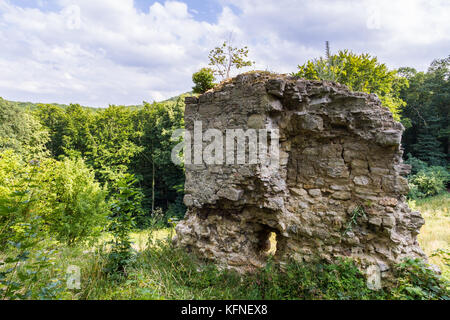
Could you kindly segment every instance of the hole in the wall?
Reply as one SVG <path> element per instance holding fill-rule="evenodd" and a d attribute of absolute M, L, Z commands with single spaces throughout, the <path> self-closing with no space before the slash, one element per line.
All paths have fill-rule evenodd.
<path fill-rule="evenodd" d="M 274 232 L 270 232 L 269 239 L 270 244 L 270 248 L 268 249 L 268 253 L 272 255 L 275 255 L 277 248 L 277 234 Z"/>
<path fill-rule="evenodd" d="M 260 253 L 266 255 L 270 254 L 271 255 L 275 255 L 277 248 L 277 233 L 275 232 L 270 229 L 265 228 L 259 232 L 259 242 L 258 249 Z"/>

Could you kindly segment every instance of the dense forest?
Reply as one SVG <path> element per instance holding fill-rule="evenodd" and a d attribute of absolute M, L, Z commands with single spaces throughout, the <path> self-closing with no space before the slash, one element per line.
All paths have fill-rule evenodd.
<path fill-rule="evenodd" d="M 178 142 L 170 140 L 173 130 L 183 127 L 184 98 L 181 96 L 176 99 L 160 103 L 145 103 L 140 107 L 111 106 L 104 109 L 86 108 L 76 104 L 65 106 L 50 104 L 29 105 L 1 100 L 1 146 L 4 150 L 11 149 L 25 161 L 38 160 L 49 158 L 63 162 L 69 159 L 78 159 L 93 172 L 96 180 L 110 191 L 114 189 L 119 178 L 127 173 L 136 176 L 135 186 L 143 193 L 141 204 L 147 215 L 139 218 L 139 225 L 143 227 L 147 225 L 147 218 L 158 209 L 164 211 L 167 218 L 182 216 L 184 209 L 182 202 L 184 177 L 183 168 L 172 164 L 170 157 L 171 148 Z"/>
<path fill-rule="evenodd" d="M 171 141 L 173 131 L 184 126 L 184 97 L 190 93 L 163 102 L 145 103 L 140 106 L 111 106 L 104 108 L 83 107 L 77 104 L 66 105 L 16 102 L 0 99 L 0 250 L 14 248 L 3 263 L 17 264 L 28 260 L 36 244 L 44 238 L 71 246 L 84 243 L 93 243 L 105 232 L 110 232 L 112 249 L 108 255 L 110 264 L 105 267 L 111 273 L 123 270 L 132 256 L 129 231 L 139 229 L 169 227 L 183 217 L 184 168 L 171 162 L 171 150 L 179 141 Z M 450 125 L 449 121 L 450 101 L 450 57 L 434 60 L 426 72 L 408 68 L 390 70 L 367 55 L 358 56 L 343 50 L 343 52 L 307 62 L 294 74 L 302 78 L 331 80 L 346 84 L 353 90 L 377 93 L 382 101 L 406 128 L 402 140 L 405 161 L 413 166 L 410 177 L 410 199 L 419 199 L 440 194 L 448 188 L 450 161 Z M 19 280 L 11 280 L 17 268 L 0 272 L 0 298 L 52 297 L 51 284 L 37 292 L 24 290 Z M 48 247 L 38 254 L 45 258 L 20 279 L 25 282 L 38 275 L 43 266 L 47 266 L 45 257 L 52 256 Z M 202 92 L 213 86 L 211 76 L 206 76 L 208 84 L 194 87 L 194 92 Z"/>

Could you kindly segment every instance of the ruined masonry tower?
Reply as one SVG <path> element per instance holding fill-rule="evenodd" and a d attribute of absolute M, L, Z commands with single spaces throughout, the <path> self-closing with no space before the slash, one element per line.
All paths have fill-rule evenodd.
<path fill-rule="evenodd" d="M 275 261 L 284 262 L 291 258 L 300 261 L 320 259 L 332 262 L 339 257 L 351 257 L 357 260 L 362 271 L 380 275 L 382 280 L 390 277 L 393 264 L 405 257 L 427 258 L 419 246 L 416 238 L 424 221 L 418 211 L 411 211 L 406 202 L 407 181 L 404 177 L 410 168 L 402 163 L 400 144 L 403 128 L 375 95 L 349 91 L 346 86 L 324 81 L 299 80 L 292 77 L 261 72 L 241 74 L 198 97 L 186 97 L 185 124 L 187 130 L 193 130 L 194 121 L 202 121 L 203 130 L 214 128 L 223 131 L 234 128 L 245 129 L 277 128 L 279 132 L 279 167 L 275 169 L 262 164 L 242 165 L 186 165 L 185 203 L 188 208 L 186 216 L 176 227 L 175 243 L 200 257 L 240 271 L 250 270 L 264 265 L 267 259 L 268 239 L 272 233 L 276 233 Z"/>

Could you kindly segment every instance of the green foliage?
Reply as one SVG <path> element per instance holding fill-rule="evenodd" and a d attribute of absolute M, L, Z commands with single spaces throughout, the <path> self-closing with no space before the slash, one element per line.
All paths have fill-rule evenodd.
<path fill-rule="evenodd" d="M 291 261 L 282 267 L 270 261 L 265 268 L 243 275 L 230 270 L 220 270 L 215 265 L 200 263 L 191 255 L 178 248 L 174 248 L 168 241 L 159 241 L 147 247 L 145 251 L 138 255 L 135 266 L 129 270 L 129 279 L 139 279 L 135 289 L 119 290 L 108 294 L 108 298 L 125 298 L 129 296 L 140 297 L 143 293 L 138 290 L 140 284 L 146 283 L 147 293 L 154 297 L 169 299 L 284 299 L 373 299 L 386 297 L 386 293 L 382 291 L 373 291 L 367 288 L 365 278 L 362 274 L 350 260 L 343 260 L 334 265 L 322 262 L 312 263 L 302 263 Z"/>
<path fill-rule="evenodd" d="M 27 163 L 23 161 L 21 157 L 11 150 L 7 150 L 0 153 L 0 249 L 4 248 L 8 241 L 17 241 L 23 238 L 20 226 L 24 226 L 29 222 L 32 217 L 38 216 L 36 212 L 42 191 L 39 187 L 39 174 L 41 170 L 36 162 Z"/>
<path fill-rule="evenodd" d="M 396 286 L 392 292 L 392 296 L 397 299 L 416 300 L 450 300 L 450 283 L 436 274 L 433 270 L 420 259 L 406 259 L 396 267 L 395 271 L 396 281 Z"/>
<path fill-rule="evenodd" d="M 416 299 L 448 299 L 448 283 L 429 269 L 422 261 L 406 261 L 393 269 L 397 276 L 390 289 L 374 291 L 367 288 L 365 277 L 351 259 L 342 259 L 330 264 L 322 261 L 302 262 L 290 261 L 281 265 L 275 264 L 270 258 L 265 268 L 244 274 L 225 269 L 220 269 L 213 264 L 199 261 L 192 255 L 179 248 L 173 247 L 170 240 L 156 240 L 152 239 L 144 249 L 131 255 L 123 269 L 125 273 L 117 270 L 111 273 L 105 273 L 105 267 L 111 266 L 111 257 L 94 249 L 87 255 L 83 253 L 85 249 L 81 247 L 59 248 L 58 253 L 51 253 L 48 265 L 39 272 L 40 277 L 32 282 L 26 282 L 21 288 L 28 287 L 31 293 L 30 298 L 45 298 L 38 295 L 43 291 L 50 294 L 46 298 L 81 299 L 257 299 Z M 59 281 L 63 279 L 57 269 L 65 270 L 68 264 L 81 266 L 81 290 L 62 290 Z M 18 281 L 17 271 L 14 275 L 8 274 L 8 280 Z"/>
<path fill-rule="evenodd" d="M 84 108 L 78 105 L 71 105 L 65 108 L 51 105 L 40 105 L 34 113 L 50 134 L 50 140 L 47 145 L 53 157 L 58 159 L 63 157 L 76 158 L 81 157 L 85 159 L 85 163 L 94 170 L 97 180 L 101 183 L 109 185 L 109 193 L 114 192 L 112 187 L 117 179 L 124 174 L 134 174 L 139 181 L 138 183 L 145 196 L 142 203 L 145 210 L 150 213 L 137 219 L 138 226 L 145 227 L 151 215 L 158 206 L 165 211 L 169 209 L 171 216 L 175 210 L 181 216 L 184 212 L 184 206 L 179 204 L 183 196 L 184 175 L 183 168 L 172 163 L 170 155 L 173 147 L 177 142 L 171 141 L 171 136 L 174 130 L 184 127 L 184 96 L 161 103 L 145 104 L 139 108 L 131 108 L 120 106 L 110 106 L 109 108 L 93 110 Z"/>
<path fill-rule="evenodd" d="M 42 249 L 37 251 L 35 248 L 39 240 L 37 240 L 37 233 L 38 231 L 34 220 L 32 223 L 22 226 L 24 231 L 20 240 L 16 242 L 9 242 L 9 254 L 3 262 L 0 262 L 0 296 L 2 300 L 31 299 L 55 299 L 63 289 L 61 281 L 55 278 L 44 281 L 41 278 L 46 269 L 51 268 L 55 262 L 54 250 Z M 33 285 L 38 282 L 41 284 L 38 288 Z"/>
<path fill-rule="evenodd" d="M 276 266 L 270 263 L 256 275 L 256 285 L 250 284 L 254 281 L 247 283 L 254 292 L 254 299 L 341 299 L 345 300 L 362 299 L 369 299 L 382 298 L 384 291 L 376 292 L 367 288 L 365 277 L 351 260 L 340 260 L 335 264 L 331 264 L 317 261 L 313 263 L 299 263 L 295 261 L 290 261 L 283 270 Z"/>
<path fill-rule="evenodd" d="M 398 73 L 409 81 L 409 88 L 403 88 L 400 92 L 400 97 L 407 103 L 406 107 L 402 110 L 402 118 L 409 123 L 409 126 L 403 135 L 402 142 L 406 154 L 411 154 L 421 160 L 432 166 L 448 166 L 450 158 L 450 121 L 450 110 L 449 106 L 450 98 L 450 56 L 446 58 L 434 60 L 426 72 L 418 72 L 412 68 L 400 68 Z"/>
<path fill-rule="evenodd" d="M 413 199 L 427 197 L 436 195 L 446 190 L 446 185 L 450 180 L 450 174 L 446 168 L 437 166 L 433 166 L 423 169 L 419 170 L 416 174 L 409 177 L 409 182 L 410 190 L 409 197 Z"/>
<path fill-rule="evenodd" d="M 181 220 L 184 216 L 186 209 L 181 197 L 178 197 L 176 201 L 170 204 L 169 205 L 166 211 L 165 215 L 167 219 L 173 218 L 174 219 Z"/>
<path fill-rule="evenodd" d="M 90 150 L 96 145 L 93 139 L 93 128 L 95 128 L 95 114 L 97 113 L 90 109 L 81 106 L 77 104 L 72 104 L 64 108 L 56 105 L 44 104 L 38 104 L 37 108 L 34 110 L 34 114 L 37 118 L 50 134 L 50 139 L 46 146 L 54 158 L 58 158 L 61 156 L 86 156 Z"/>
<path fill-rule="evenodd" d="M 445 264 L 445 266 L 450 267 L 450 252 L 449 250 L 441 249 L 437 249 L 429 256 L 434 257 L 439 257 Z"/>
<path fill-rule="evenodd" d="M 366 212 L 362 206 L 357 206 L 351 213 L 350 218 L 347 223 L 343 232 L 344 236 L 345 235 L 352 231 L 354 227 L 358 225 L 358 219 L 361 218 L 367 218 Z"/>
<path fill-rule="evenodd" d="M 48 133 L 34 117 L 26 111 L 18 107 L 14 104 L 1 98 L 0 99 L 0 150 L 12 149 L 21 154 L 29 159 L 42 157 L 46 155 L 45 145 L 48 140 Z"/>
<path fill-rule="evenodd" d="M 209 65 L 213 67 L 215 73 L 225 79 L 229 78 L 232 68 L 240 69 L 254 64 L 254 62 L 247 59 L 248 54 L 248 50 L 247 46 L 241 48 L 233 47 L 231 41 L 225 41 L 222 45 L 217 47 L 210 51 L 209 56 Z"/>
<path fill-rule="evenodd" d="M 426 162 L 414 157 L 410 154 L 407 155 L 407 160 L 403 163 L 411 165 L 411 170 L 410 174 L 413 175 L 417 174 L 419 171 L 424 170 L 428 168 L 428 164 Z"/>
<path fill-rule="evenodd" d="M 103 110 L 93 111 L 72 103 L 69 107 L 63 109 L 52 105 L 39 105 L 39 109 L 34 112 L 50 133 L 51 138 L 47 146 L 55 158 L 62 156 L 81 157 L 85 158 L 87 164 L 94 169 L 98 180 L 103 183 L 112 181 L 119 175 L 129 171 L 130 164 L 135 156 L 143 149 L 134 142 L 142 132 L 136 130 L 133 117 L 136 111 L 122 106 L 112 106 Z"/>
<path fill-rule="evenodd" d="M 192 89 L 193 89 L 193 93 L 196 93 L 201 94 L 214 87 L 214 72 L 212 69 L 208 68 L 202 68 L 197 72 L 193 74 L 192 79 L 195 85 Z"/>
<path fill-rule="evenodd" d="M 107 208 L 105 199 L 107 191 L 95 181 L 93 171 L 87 168 L 82 159 L 57 161 L 49 159 L 44 159 L 40 161 L 34 160 L 27 163 L 23 161 L 20 156 L 11 151 L 0 154 L 0 228 L 5 231 L 0 236 L 0 248 L 11 235 L 12 227 L 32 217 L 38 217 L 42 220 L 41 233 L 48 232 L 59 241 L 64 241 L 71 245 L 77 242 L 92 240 L 99 236 L 106 220 Z"/>
<path fill-rule="evenodd" d="M 430 165 L 439 166 L 446 165 L 446 155 L 442 151 L 442 144 L 438 137 L 440 126 L 438 117 L 434 116 L 435 117 L 429 117 L 426 129 L 422 129 L 418 131 L 417 137 L 417 142 L 411 146 L 414 153 L 417 157 Z"/>
<path fill-rule="evenodd" d="M 144 149 L 135 142 L 143 134 L 136 129 L 133 122 L 134 114 L 131 110 L 121 106 L 111 106 L 108 108 L 95 114 L 94 123 L 93 127 L 90 132 L 93 141 L 92 145 L 88 146 L 88 150 L 86 153 L 88 163 L 95 169 L 100 181 L 105 182 L 109 182 L 114 180 L 119 176 L 125 173 L 130 173 L 131 162 Z"/>
<path fill-rule="evenodd" d="M 276 264 L 269 260 L 265 268 L 243 275 L 230 270 L 220 270 L 214 265 L 201 263 L 184 251 L 174 247 L 168 242 L 159 241 L 147 247 L 145 251 L 138 255 L 135 266 L 129 270 L 129 278 L 136 281 L 134 288 L 122 289 L 107 293 L 109 298 L 118 298 L 150 296 L 154 298 L 177 299 L 268 299 L 276 300 L 297 299 L 332 299 L 347 300 L 358 299 L 362 300 L 371 299 L 443 299 L 448 297 L 448 284 L 420 261 L 415 262 L 411 265 L 422 265 L 411 269 L 409 261 L 399 265 L 395 271 L 399 278 L 390 290 L 386 289 L 374 291 L 367 288 L 365 276 L 361 272 L 353 261 L 349 259 L 342 259 L 333 264 L 319 261 L 308 263 L 302 263 L 291 260 L 282 266 Z M 405 288 L 414 288 L 419 289 L 425 294 L 417 297 L 413 291 Z M 141 290 L 144 283 L 147 290 Z"/>
<path fill-rule="evenodd" d="M 111 200 L 110 230 L 114 238 L 110 243 L 111 249 L 108 254 L 108 262 L 105 268 L 105 272 L 109 274 L 114 274 L 119 273 L 119 276 L 126 273 L 126 267 L 133 261 L 134 255 L 130 238 L 130 233 L 136 225 L 134 217 L 142 214 L 142 209 L 140 205 L 140 200 L 142 197 L 140 190 L 134 187 L 136 180 L 132 175 L 125 174 L 116 181 L 114 188 L 116 192 Z"/>
<path fill-rule="evenodd" d="M 106 200 L 107 191 L 96 182 L 93 170 L 89 169 L 81 159 L 65 159 L 61 161 L 49 160 L 43 164 L 47 169 L 41 180 L 45 189 L 44 201 L 46 209 L 43 218 L 50 234 L 55 236 L 58 241 L 63 241 L 72 246 L 76 243 L 95 240 L 101 233 L 104 228 L 108 211 Z"/>
<path fill-rule="evenodd" d="M 37 298 L 42 299 L 53 298 L 60 290 L 60 282 L 53 280 L 44 283 L 35 290 L 31 289 L 32 284 L 40 278 L 43 270 L 50 267 L 54 252 L 45 248 L 37 248 L 39 244 L 44 238 L 45 234 L 42 230 L 44 225 L 43 218 L 39 215 L 43 192 L 40 186 L 42 169 L 38 161 L 27 163 L 23 162 L 19 156 L 11 150 L 0 153 L 0 253 L 3 253 L 3 259 L 0 263 L 0 296 L 3 300 Z"/>
<path fill-rule="evenodd" d="M 177 129 L 184 128 L 184 105 L 183 98 L 181 97 L 177 100 L 164 103 L 145 103 L 143 108 L 137 112 L 136 117 L 137 127 L 142 133 L 138 140 L 137 144 L 144 147 L 136 158 L 132 166 L 137 178 L 139 179 L 139 185 L 145 196 L 143 203 L 144 209 L 153 215 L 158 207 L 166 210 L 174 205 L 178 211 L 183 215 L 185 210 L 182 200 L 184 193 L 184 172 L 183 167 L 175 165 L 171 159 L 171 151 L 178 142 L 171 139 L 173 132 Z M 145 226 L 147 222 L 143 221 L 140 223 Z"/>
<path fill-rule="evenodd" d="M 146 222 L 145 225 L 148 229 L 151 232 L 158 229 L 162 229 L 166 227 L 167 225 L 167 219 L 166 219 L 162 209 L 157 207 Z"/>
<path fill-rule="evenodd" d="M 342 83 L 348 86 L 350 90 L 371 93 L 376 93 L 382 102 L 382 104 L 390 109 L 395 119 L 400 121 L 400 110 L 405 104 L 403 100 L 399 98 L 400 90 L 406 88 L 408 84 L 405 78 L 399 77 L 395 70 L 390 71 L 385 64 L 379 63 L 376 57 L 372 57 L 368 54 L 357 55 L 347 50 L 343 50 L 326 58 L 321 58 L 310 60 L 304 64 L 298 66 L 299 71 L 293 75 L 302 78 L 316 80 L 325 80 Z"/>
<path fill-rule="evenodd" d="M 66 147 L 66 137 L 68 133 L 65 129 L 69 127 L 68 123 L 70 118 L 66 114 L 65 109 L 54 105 L 45 105 L 41 104 L 37 106 L 34 112 L 35 116 L 47 130 L 49 134 L 49 140 L 46 145 L 47 149 L 50 151 L 50 155 L 56 158 L 63 154 Z"/>
<path fill-rule="evenodd" d="M 66 155 L 79 155 L 84 156 L 89 150 L 93 143 L 92 138 L 92 133 L 90 130 L 92 126 L 93 119 L 93 115 L 90 110 L 84 108 L 77 104 L 72 104 L 65 109 L 66 116 L 63 120 L 63 145 L 62 147 Z"/>

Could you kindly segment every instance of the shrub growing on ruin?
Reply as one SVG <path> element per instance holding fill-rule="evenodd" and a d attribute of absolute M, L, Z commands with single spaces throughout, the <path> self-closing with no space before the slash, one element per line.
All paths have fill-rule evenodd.
<path fill-rule="evenodd" d="M 214 74 L 212 69 L 208 68 L 202 68 L 197 72 L 193 74 L 192 79 L 195 85 L 192 89 L 193 89 L 193 93 L 201 94 L 214 87 Z"/>
<path fill-rule="evenodd" d="M 405 102 L 399 98 L 400 91 L 408 86 L 408 81 L 404 78 L 397 75 L 397 71 L 388 69 L 386 65 L 379 62 L 376 57 L 373 57 L 368 54 L 361 54 L 359 55 L 347 50 L 341 50 L 336 54 L 327 54 L 327 57 L 310 60 L 304 64 L 298 66 L 298 72 L 294 76 L 307 79 L 316 80 L 326 80 L 336 82 L 347 85 L 350 90 L 377 94 L 384 106 L 389 108 L 393 115 L 395 120 L 399 121 L 401 108 L 405 106 Z"/>

